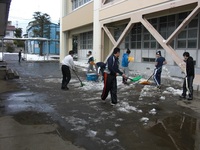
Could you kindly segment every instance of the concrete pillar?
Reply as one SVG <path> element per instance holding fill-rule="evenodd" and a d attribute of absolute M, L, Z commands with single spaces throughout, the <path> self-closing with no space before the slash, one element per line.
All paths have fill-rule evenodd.
<path fill-rule="evenodd" d="M 100 51 L 102 51 L 101 38 L 101 27 L 99 19 L 99 10 L 101 6 L 101 1 L 95 0 L 94 2 L 93 0 L 94 5 L 94 9 L 93 12 L 94 10 L 93 23 L 93 55 L 96 62 L 101 61 L 103 61 L 101 56 L 102 52 Z"/>
<path fill-rule="evenodd" d="M 61 25 L 60 28 L 60 63 L 67 54 L 67 45 L 66 40 L 67 42 L 67 37 L 65 32 L 63 32 L 62 22 L 62 18 L 66 15 L 67 9 L 66 11 L 67 0 L 62 0 L 61 4 L 60 8 L 61 6 L 61 12 L 60 16 L 61 14 L 60 25 Z"/>
<path fill-rule="evenodd" d="M 60 39 L 63 39 L 61 40 L 60 41 L 60 63 L 68 53 L 67 50 L 67 37 L 68 37 L 66 32 L 61 32 L 60 35 Z"/>

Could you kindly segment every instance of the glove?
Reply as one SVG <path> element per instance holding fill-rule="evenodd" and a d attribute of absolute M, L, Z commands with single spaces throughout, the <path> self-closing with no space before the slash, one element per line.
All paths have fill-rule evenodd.
<path fill-rule="evenodd" d="M 124 74 L 122 74 L 122 78 L 123 76 L 126 80 L 127 78 L 125 74 Z"/>

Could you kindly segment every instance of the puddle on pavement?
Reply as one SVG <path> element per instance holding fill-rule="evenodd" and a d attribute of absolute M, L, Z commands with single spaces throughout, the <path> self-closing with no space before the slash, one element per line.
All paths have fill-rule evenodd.
<path fill-rule="evenodd" d="M 4 106 L 4 113 L 7 114 L 11 114 L 19 112 L 28 111 L 29 111 L 48 112 L 46 113 L 54 111 L 53 110 L 52 106 L 51 106 L 43 101 L 47 98 L 46 97 L 45 95 L 40 93 L 26 92 L 15 92 L 13 93 L 8 93 L 2 96 L 4 97 L 5 95 L 5 99 L 3 98 L 1 104 L 2 105 Z"/>
<path fill-rule="evenodd" d="M 25 112 L 21 112 L 14 114 L 13 118 L 18 122 L 21 124 L 30 125 L 48 124 L 53 124 L 53 122 L 50 116 L 45 113 L 30 111 L 23 111 Z"/>
<path fill-rule="evenodd" d="M 167 142 L 168 143 L 171 143 L 172 147 L 174 147 L 175 150 L 199 150 L 200 148 L 200 120 L 196 118 L 183 114 L 173 114 L 175 115 L 166 118 L 162 120 L 158 120 L 155 122 L 149 122 L 149 124 L 147 126 L 147 130 L 159 138 L 155 141 L 157 145 L 161 145 L 165 146 Z"/>

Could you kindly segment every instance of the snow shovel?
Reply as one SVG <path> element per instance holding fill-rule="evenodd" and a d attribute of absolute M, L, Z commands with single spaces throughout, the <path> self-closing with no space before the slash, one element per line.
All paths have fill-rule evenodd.
<path fill-rule="evenodd" d="M 150 81 L 149 83 L 150 78 L 154 75 L 154 73 L 145 81 L 141 81 L 140 84 L 145 85 L 150 85 Z"/>
<path fill-rule="evenodd" d="M 133 82 L 139 81 L 142 77 L 143 76 L 137 76 L 133 78 L 129 78 L 129 77 L 127 78 Z"/>
<path fill-rule="evenodd" d="M 84 85 L 86 84 L 83 84 L 81 80 L 75 70 L 73 70 L 74 73 L 80 82 L 82 88 Z"/>

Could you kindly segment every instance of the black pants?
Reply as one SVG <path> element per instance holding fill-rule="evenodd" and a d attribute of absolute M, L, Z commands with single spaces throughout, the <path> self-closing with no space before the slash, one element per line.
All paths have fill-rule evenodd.
<path fill-rule="evenodd" d="M 102 100 L 105 100 L 107 97 L 110 91 L 111 96 L 111 100 L 113 104 L 116 104 L 117 102 L 117 83 L 116 76 L 105 73 L 104 74 L 104 86 L 103 91 L 101 97 Z"/>
<path fill-rule="evenodd" d="M 189 97 L 192 98 L 193 98 L 193 82 L 194 76 L 189 76 L 184 79 L 183 87 L 183 91 L 182 96 L 186 96 L 187 90 L 189 93 Z M 186 81 L 187 79 L 187 83 L 186 85 Z M 188 90 L 189 88 L 189 92 Z"/>
<path fill-rule="evenodd" d="M 156 84 L 158 87 L 161 83 L 161 69 L 159 68 L 157 69 L 155 69 L 154 72 L 154 76 L 153 77 Z"/>
<path fill-rule="evenodd" d="M 20 62 L 21 61 L 21 57 L 20 55 L 18 61 Z"/>
<path fill-rule="evenodd" d="M 61 70 L 62 68 L 62 75 L 63 75 L 61 88 L 64 89 L 66 88 L 71 79 L 71 77 L 70 68 L 68 66 L 64 65 L 63 64 Z"/>

